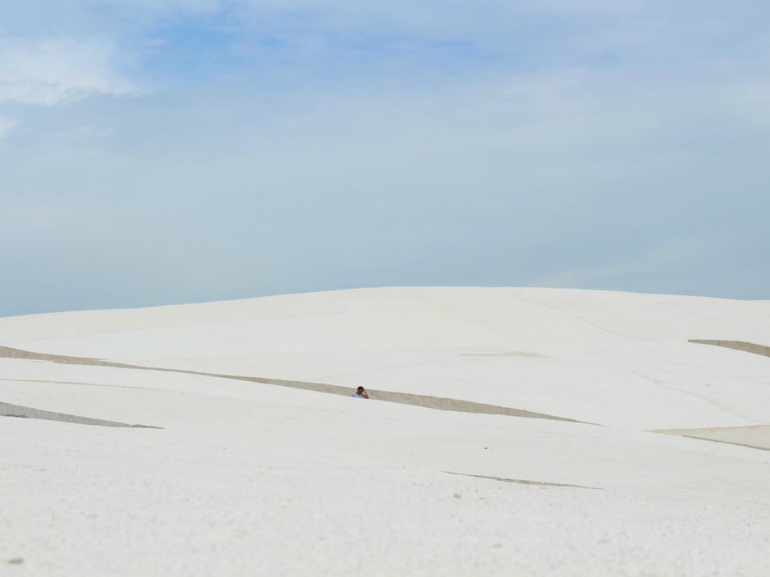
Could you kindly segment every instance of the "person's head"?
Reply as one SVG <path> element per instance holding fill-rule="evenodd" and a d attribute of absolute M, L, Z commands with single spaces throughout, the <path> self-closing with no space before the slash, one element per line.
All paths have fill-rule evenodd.
<path fill-rule="evenodd" d="M 359 393 L 363 393 L 365 389 L 364 388 L 363 386 L 358 386 L 356 392 Z"/>

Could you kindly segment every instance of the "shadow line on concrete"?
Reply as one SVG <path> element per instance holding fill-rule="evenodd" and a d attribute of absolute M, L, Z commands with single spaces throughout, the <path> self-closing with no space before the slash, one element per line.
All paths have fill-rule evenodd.
<path fill-rule="evenodd" d="M 321 383 L 212 373 L 188 370 L 134 365 L 91 358 L 39 353 L 4 346 L 0 346 L 0 357 L 44 361 L 62 364 L 97 366 L 138 370 L 149 370 L 212 377 L 286 387 L 351 397 L 352 391 L 350 387 Z M 596 424 L 563 417 L 506 407 L 442 397 L 378 390 L 369 390 L 371 399 L 441 410 L 481 414 L 487 414 L 551 420 L 584 424 Z"/>
<path fill-rule="evenodd" d="M 695 339 L 689 339 L 688 342 L 695 344 L 699 344 L 717 346 L 754 354 L 770 357 L 770 347 L 753 343 L 743 341 L 723 340 Z"/>
<path fill-rule="evenodd" d="M 29 407 L 2 402 L 0 402 L 0 416 L 22 418 L 37 419 L 77 424 L 109 427 L 163 429 L 161 427 L 135 424 L 131 424 L 99 419 L 43 410 Z"/>

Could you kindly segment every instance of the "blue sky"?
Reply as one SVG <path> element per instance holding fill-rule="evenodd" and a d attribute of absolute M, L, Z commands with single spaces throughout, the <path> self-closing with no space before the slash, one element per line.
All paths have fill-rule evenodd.
<path fill-rule="evenodd" d="M 452 0 L 354 2 L 350 0 L 93 0 L 0 2 L 0 306 L 0 315 L 202 301 L 365 286 L 424 285 L 552 286 L 770 299 L 770 169 L 770 5 L 762 1 Z"/>

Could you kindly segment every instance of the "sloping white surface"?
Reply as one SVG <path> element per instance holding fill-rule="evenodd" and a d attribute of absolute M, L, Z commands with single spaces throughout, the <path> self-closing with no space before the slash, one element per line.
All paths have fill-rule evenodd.
<path fill-rule="evenodd" d="M 383 289 L 132 311 L 104 311 L 0 320 L 0 344 L 53 353 L 280 378 L 307 378 L 468 399 L 579 418 L 587 414 L 605 426 L 433 410 L 196 375 L 0 358 L 0 401 L 80 417 L 155 426 L 163 429 L 112 428 L 28 419 L 0 418 L 0 575 L 158 576 L 233 575 L 514 575 L 549 576 L 703 575 L 765 577 L 770 571 L 770 451 L 642 431 L 651 423 L 667 423 L 661 429 L 767 423 L 768 358 L 681 342 L 702 336 L 762 342 L 767 303 L 524 289 Z"/>
<path fill-rule="evenodd" d="M 227 302 L 121 311 L 99 311 L 0 319 L 0 344 L 36 351 L 101 358 L 132 363 L 230 374 L 314 381 L 455 398 L 562 416 L 578 420 L 647 429 L 725 427 L 765 424 L 770 400 L 766 358 L 689 343 L 690 338 L 715 338 L 770 343 L 770 302 L 552 289 L 394 288 L 293 295 Z"/>
<path fill-rule="evenodd" d="M 763 575 L 770 565 L 767 482 L 770 477 L 770 454 L 764 451 L 642 432 L 540 420 L 444 412 L 274 387 L 163 373 L 2 360 L 0 390 L 7 401 L 96 418 L 163 426 L 163 430 L 117 429 L 22 419 L 0 419 L 1 438 L 11 440 L 0 454 L 1 481 L 0 554 L 4 559 L 25 558 L 23 566 L 4 567 L 16 574 L 41 575 L 373 575 L 414 574 L 483 575 Z M 449 475 L 444 472 L 590 487 L 556 488 Z"/>

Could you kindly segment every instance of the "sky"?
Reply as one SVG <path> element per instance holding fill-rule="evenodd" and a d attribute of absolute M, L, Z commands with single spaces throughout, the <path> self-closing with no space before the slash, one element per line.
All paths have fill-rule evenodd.
<path fill-rule="evenodd" d="M 764 0 L 421 0 L 280 0 L 0 0 L 0 316 L 84 309 L 133 307 L 374 286 L 542 286 L 681 294 L 770 300 L 770 4 Z"/>

